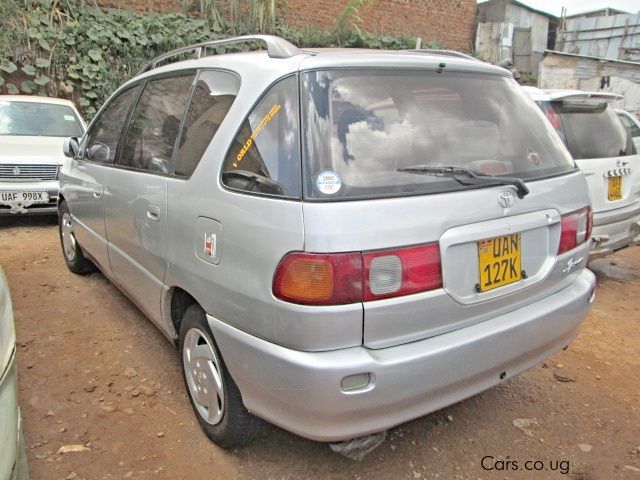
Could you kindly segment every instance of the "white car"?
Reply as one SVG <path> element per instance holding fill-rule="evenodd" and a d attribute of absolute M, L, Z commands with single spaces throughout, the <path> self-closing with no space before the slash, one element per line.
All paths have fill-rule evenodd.
<path fill-rule="evenodd" d="M 631 134 L 636 149 L 640 154 L 640 120 L 635 116 L 627 111 L 618 109 L 616 112 L 622 122 Z"/>
<path fill-rule="evenodd" d="M 17 370 L 15 358 L 16 354 L 16 341 L 11 300 L 6 278 L 0 267 L 0 479 L 15 480 L 27 480 L 29 476 L 27 467 L 21 416 L 17 401 Z"/>
<path fill-rule="evenodd" d="M 31 213 L 56 214 L 59 188 L 58 177 L 59 168 L 64 160 L 62 149 L 65 139 L 70 136 L 81 136 L 85 130 L 85 124 L 72 102 L 60 99 L 32 96 L 10 96 L 0 95 L 0 215 Z"/>
<path fill-rule="evenodd" d="M 536 102 L 567 146 L 575 161 L 586 177 L 589 188 L 593 212 L 593 244 L 589 259 L 601 257 L 626 247 L 640 244 L 640 159 L 630 133 L 611 106 L 610 101 L 621 99 L 620 95 L 604 92 L 586 92 L 575 90 L 542 90 L 531 87 L 523 87 Z"/>

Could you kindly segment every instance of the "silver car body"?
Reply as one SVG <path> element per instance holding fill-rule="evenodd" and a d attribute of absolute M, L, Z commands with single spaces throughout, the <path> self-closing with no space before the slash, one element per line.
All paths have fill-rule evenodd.
<path fill-rule="evenodd" d="M 589 189 L 593 211 L 593 247 L 589 257 L 593 259 L 608 255 L 622 248 L 640 244 L 640 155 L 615 156 L 603 158 L 576 159 L 576 163 L 585 175 Z M 542 90 L 531 87 L 524 87 L 528 94 L 537 102 L 553 102 L 568 99 L 574 101 L 588 101 L 592 99 L 607 102 L 622 98 L 620 95 L 603 92 L 586 92 L 575 90 Z M 608 182 L 610 176 L 622 176 L 622 198 L 613 201 L 608 198 Z M 621 121 L 619 127 L 623 128 Z"/>
<path fill-rule="evenodd" d="M 16 341 L 13 314 L 10 294 L 6 278 L 0 267 L 0 453 L 0 478 L 11 480 L 27 480 L 29 476 L 27 467 L 22 420 L 18 403 L 16 355 Z"/>
<path fill-rule="evenodd" d="M 443 56 L 412 52 L 364 52 L 334 51 L 274 58 L 263 52 L 209 56 L 158 67 L 136 77 L 114 94 L 148 78 L 204 69 L 232 71 L 241 80 L 238 95 L 192 176 L 188 180 L 86 161 L 82 158 L 67 159 L 61 171 L 61 194 L 68 204 L 79 244 L 100 269 L 132 299 L 169 339 L 176 340 L 181 298 L 186 294 L 202 306 L 226 364 L 241 393 L 244 405 L 254 414 L 302 436 L 321 441 L 342 440 L 383 430 L 476 394 L 535 365 L 570 344 L 590 307 L 596 279 L 586 268 L 589 242 L 557 256 L 561 216 L 589 205 L 584 176 L 578 171 L 527 184 L 531 193 L 506 208 L 498 204 L 499 195 L 512 187 L 494 186 L 448 194 L 322 203 L 249 195 L 225 188 L 220 179 L 221 166 L 241 123 L 268 88 L 284 76 L 327 68 L 440 69 Z M 275 270 L 288 252 L 357 252 L 420 244 L 439 241 L 443 268 L 443 287 L 431 291 L 389 299 L 332 306 L 301 305 L 275 298 L 272 288 Z M 526 280 L 478 295 L 471 280 L 478 275 L 477 240 L 521 231 Z M 461 58 L 446 57 L 446 66 L 456 72 L 509 76 L 503 69 Z M 216 257 L 206 262 L 201 255 L 202 235 L 214 231 L 219 238 Z M 361 388 L 346 388 L 350 377 L 363 374 L 370 380 Z"/>
<path fill-rule="evenodd" d="M 23 214 L 55 214 L 57 210 L 57 200 L 59 188 L 58 171 L 64 160 L 62 149 L 65 137 L 61 136 L 19 135 L 4 135 L 0 132 L 0 215 Z M 84 121 L 72 102 L 66 100 L 53 98 L 21 95 L 0 95 L 0 104 L 23 103 L 46 105 L 57 105 L 67 107 L 72 116 L 71 120 L 78 123 L 84 131 L 85 127 Z M 46 193 L 48 201 L 43 203 L 18 200 L 3 200 L 3 195 L 10 193 L 14 194 L 22 192 L 39 193 Z"/>

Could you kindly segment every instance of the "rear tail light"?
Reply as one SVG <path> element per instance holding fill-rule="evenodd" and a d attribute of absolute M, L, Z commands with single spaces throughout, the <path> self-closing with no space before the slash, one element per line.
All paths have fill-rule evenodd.
<path fill-rule="evenodd" d="M 420 246 L 386 251 L 324 254 L 294 252 L 286 255 L 276 269 L 273 284 L 273 292 L 276 297 L 289 302 L 310 305 L 339 305 L 406 295 L 436 289 L 442 287 L 442 280 L 439 248 L 438 243 Z"/>
<path fill-rule="evenodd" d="M 314 305 L 336 305 L 360 302 L 362 297 L 362 258 L 359 252 L 352 253 L 328 254 L 294 253 L 287 254 L 280 263 L 275 273 L 273 285 L 273 292 L 276 297 L 294 303 Z"/>
<path fill-rule="evenodd" d="M 558 255 L 566 252 L 586 242 L 591 237 L 592 223 L 593 218 L 591 208 L 586 206 L 586 208 L 562 216 L 561 221 L 561 231 L 560 244 L 558 250 Z"/>
<path fill-rule="evenodd" d="M 561 126 L 560 116 L 558 112 L 556 107 L 551 104 L 542 104 L 540 106 L 543 112 L 551 124 L 556 130 L 560 130 Z"/>
<path fill-rule="evenodd" d="M 439 247 L 437 243 L 421 246 L 389 251 L 363 253 L 364 265 L 364 301 L 412 294 L 435 289 L 442 287 L 442 280 Z"/>

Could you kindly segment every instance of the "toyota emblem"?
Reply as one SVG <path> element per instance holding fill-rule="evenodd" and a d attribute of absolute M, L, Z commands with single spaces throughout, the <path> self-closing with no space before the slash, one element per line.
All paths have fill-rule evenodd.
<path fill-rule="evenodd" d="M 511 208 L 514 206 L 515 202 L 515 196 L 513 192 L 505 190 L 505 191 L 500 192 L 498 196 L 498 203 L 504 208 Z"/>
<path fill-rule="evenodd" d="M 14 176 L 18 176 L 22 173 L 21 172 L 20 168 L 16 166 L 16 167 L 13 168 L 13 174 Z"/>

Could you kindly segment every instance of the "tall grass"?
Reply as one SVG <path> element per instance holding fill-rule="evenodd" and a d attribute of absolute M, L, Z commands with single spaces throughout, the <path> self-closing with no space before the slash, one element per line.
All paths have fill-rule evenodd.
<path fill-rule="evenodd" d="M 332 30 L 334 33 L 347 31 L 353 29 L 355 29 L 359 31 L 358 24 L 362 22 L 360 15 L 360 9 L 367 7 L 373 4 L 376 0 L 348 0 L 348 1 L 341 15 L 336 22 Z"/>
<path fill-rule="evenodd" d="M 278 21 L 278 6 L 276 0 L 200 0 L 200 13 L 201 17 L 208 20 L 215 31 L 226 31 L 234 34 L 253 33 L 275 33 Z"/>

